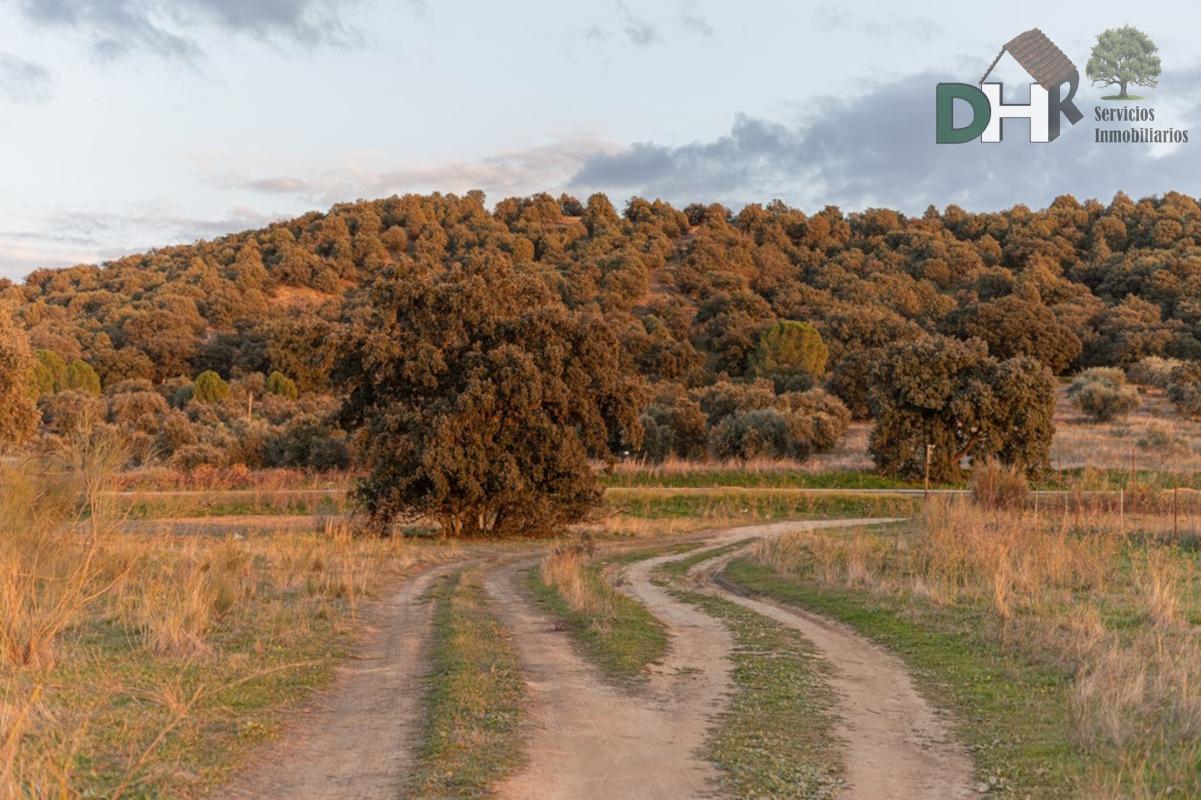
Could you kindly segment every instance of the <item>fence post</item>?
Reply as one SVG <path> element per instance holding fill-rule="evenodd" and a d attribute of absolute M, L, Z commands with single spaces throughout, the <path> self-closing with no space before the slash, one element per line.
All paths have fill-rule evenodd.
<path fill-rule="evenodd" d="M 928 501 L 929 487 L 929 482 L 930 468 L 932 456 L 933 446 L 932 444 L 927 444 L 925 450 L 925 465 L 924 488 L 923 499 Z"/>

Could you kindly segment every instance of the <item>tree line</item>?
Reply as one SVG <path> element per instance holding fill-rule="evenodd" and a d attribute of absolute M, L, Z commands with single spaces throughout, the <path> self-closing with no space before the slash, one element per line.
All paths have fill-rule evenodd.
<path fill-rule="evenodd" d="M 1201 358 L 1201 206 L 1183 193 L 1133 200 L 1120 193 L 1107 204 L 1062 196 L 1045 209 L 971 213 L 954 206 L 913 216 L 882 208 L 847 214 L 831 206 L 810 215 L 779 202 L 732 211 L 716 204 L 684 207 L 634 197 L 620 213 L 605 196 L 505 198 L 489 211 L 481 192 L 412 196 L 340 205 L 265 228 L 90 265 L 34 272 L 21 284 L 0 280 L 0 300 L 28 341 L 32 394 L 45 432 L 52 436 L 75 394 L 99 399 L 98 419 L 142 433 L 141 457 L 206 463 L 383 464 L 371 446 L 422 428 L 399 465 L 428 492 L 484 496 L 525 466 L 496 464 L 493 475 L 416 470 L 432 450 L 474 453 L 479 445 L 439 421 L 485 420 L 498 407 L 510 412 L 490 435 L 529 448 L 539 426 L 570 434 L 562 459 L 615 455 L 705 457 L 804 456 L 833 446 L 852 417 L 877 421 L 871 449 L 882 469 L 912 474 L 928 443 L 938 442 L 935 476 L 956 477 L 971 458 L 996 457 L 1036 470 L 1046 467 L 1054 377 L 1101 366 L 1129 370 L 1156 359 L 1168 364 L 1182 409 L 1198 395 L 1196 361 Z M 406 506 L 388 489 L 371 500 L 382 509 Z M 572 472 L 548 453 L 540 476 Z M 227 387 L 210 397 L 214 378 Z M 1081 397 L 1100 398 L 1098 383 Z"/>

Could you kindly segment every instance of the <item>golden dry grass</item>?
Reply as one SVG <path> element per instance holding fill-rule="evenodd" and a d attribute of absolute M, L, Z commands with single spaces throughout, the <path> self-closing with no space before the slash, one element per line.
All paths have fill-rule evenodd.
<path fill-rule="evenodd" d="M 1164 536 L 1147 536 L 1138 520 L 1095 512 L 1081 519 L 1070 513 L 1036 515 L 1030 511 L 987 511 L 962 500 L 932 500 L 920 524 L 910 534 L 892 535 L 862 530 L 848 534 L 814 531 L 757 544 L 755 556 L 779 571 L 807 577 L 833 587 L 850 587 L 909 600 L 917 610 L 924 602 L 938 607 L 983 612 L 988 634 L 1016 651 L 1064 664 L 1076 676 L 1072 690 L 1073 737 L 1081 746 L 1105 753 L 1120 769 L 1087 776 L 1091 798 L 1160 796 L 1167 786 L 1198 788 L 1195 766 L 1201 754 L 1201 639 L 1193 625 L 1201 616 L 1197 553 Z"/>
<path fill-rule="evenodd" d="M 271 733 L 285 710 L 326 679 L 353 639 L 363 604 L 420 562 L 446 558 L 449 548 L 351 536 L 347 526 L 331 522 L 322 532 L 265 534 L 249 538 L 183 537 L 161 533 L 121 534 L 103 506 L 88 502 L 101 480 L 82 482 L 79 467 L 67 468 L 57 461 L 4 466 L 0 475 L 0 798 L 121 796 L 200 796 L 229 770 L 248 746 Z"/>

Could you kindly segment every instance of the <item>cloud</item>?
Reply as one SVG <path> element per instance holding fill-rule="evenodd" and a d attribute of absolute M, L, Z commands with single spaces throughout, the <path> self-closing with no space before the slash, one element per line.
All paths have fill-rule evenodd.
<path fill-rule="evenodd" d="M 706 37 L 714 34 L 714 29 L 705 17 L 699 12 L 697 0 L 685 0 L 678 15 L 680 27 L 687 32 Z"/>
<path fill-rule="evenodd" d="M 622 18 L 622 29 L 631 44 L 642 47 L 648 46 L 660 42 L 660 36 L 658 28 L 654 23 L 634 15 L 623 1 L 616 4 Z"/>
<path fill-rule="evenodd" d="M 150 206 L 123 212 L 97 211 L 90 209 L 54 209 L 19 230 L 0 230 L 0 277 L 21 278 L 35 269 L 67 266 L 82 263 L 96 263 L 155 247 L 215 238 L 226 234 L 264 226 L 285 216 L 278 214 L 267 214 L 251 207 L 239 206 L 216 218 L 191 216 L 163 208 Z"/>
<path fill-rule="evenodd" d="M 49 71 L 42 65 L 11 54 L 0 52 L 0 95 L 13 102 L 31 103 L 46 100 L 52 93 L 54 81 Z"/>
<path fill-rule="evenodd" d="M 814 19 L 821 30 L 829 32 L 850 32 L 864 35 L 877 40 L 887 40 L 906 35 L 923 43 L 945 35 L 942 28 L 933 20 L 909 15 L 874 14 L 870 17 L 860 15 L 848 10 L 845 6 L 823 4 L 818 7 Z"/>
<path fill-rule="evenodd" d="M 344 21 L 344 7 L 353 4 L 355 0 L 177 0 L 168 4 L 153 0 L 20 0 L 19 8 L 31 22 L 50 27 L 75 29 L 90 35 L 95 53 L 104 58 L 123 56 L 133 50 L 144 50 L 160 56 L 193 59 L 201 55 L 201 48 L 189 33 L 198 23 L 212 25 L 223 31 L 246 35 L 254 38 L 313 47 L 321 44 L 347 45 L 358 41 L 359 35 L 356 29 Z"/>
<path fill-rule="evenodd" d="M 1120 190 L 1136 196 L 1195 187 L 1201 179 L 1201 130 L 1193 130 L 1190 143 L 1171 148 L 1142 145 L 1094 143 L 1092 115 L 1048 145 L 1025 142 L 1025 123 L 1010 122 L 1011 132 L 1003 144 L 937 145 L 934 140 L 933 89 L 939 81 L 960 78 L 925 72 L 881 85 L 850 100 L 821 99 L 812 103 L 805 117 L 789 125 L 739 114 L 727 135 L 674 147 L 648 142 L 590 156 L 568 184 L 575 191 L 602 189 L 664 198 L 678 203 L 718 200 L 733 205 L 776 198 L 804 207 L 821 207 L 829 202 L 851 208 L 887 206 L 918 213 L 928 205 L 956 203 L 971 209 L 998 209 L 1018 203 L 1042 207 L 1061 194 L 1107 199 Z M 1179 128 L 1201 123 L 1201 103 L 1191 101 L 1157 117 L 1156 126 Z M 1201 72 L 1164 75 L 1161 85 L 1178 97 L 1195 97 L 1201 86 Z M 1083 87 L 1077 103 L 1087 113 L 1094 97 Z"/>
<path fill-rule="evenodd" d="M 502 151 L 474 161 L 456 161 L 421 164 L 394 164 L 385 155 L 351 156 L 342 165 L 310 174 L 272 174 L 265 177 L 253 178 L 226 173 L 209 174 L 207 181 L 222 188 L 246 190 L 258 193 L 291 196 L 310 206 L 327 206 L 333 203 L 398 194 L 435 191 L 461 193 L 480 188 L 493 198 L 560 190 L 590 157 L 619 150 L 615 144 L 586 135 L 556 137 L 551 142 L 527 148 Z M 242 173 L 254 170 L 243 166 Z"/>

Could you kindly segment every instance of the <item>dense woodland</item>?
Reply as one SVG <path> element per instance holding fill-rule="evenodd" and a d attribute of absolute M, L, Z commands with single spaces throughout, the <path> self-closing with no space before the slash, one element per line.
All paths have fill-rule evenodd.
<path fill-rule="evenodd" d="M 46 439 L 68 436 L 81 419 L 101 420 L 130 436 L 135 461 L 163 460 L 176 464 L 345 467 L 356 452 L 337 412 L 347 385 L 336 370 L 348 332 L 365 319 L 382 276 L 392 285 L 446 268 L 517 270 L 540 283 L 550 303 L 604 325 L 640 402 L 642 431 L 609 441 L 611 451 L 692 456 L 804 455 L 831 446 L 850 420 L 933 406 L 924 397 L 872 397 L 882 369 L 902 380 L 897 348 L 910 343 L 927 362 L 944 358 L 950 385 L 991 386 L 994 398 L 1016 380 L 1025 392 L 1047 392 L 1051 384 L 1035 368 L 1061 376 L 1096 366 L 1130 368 L 1149 359 L 1201 360 L 1201 205 L 1177 193 L 1136 202 L 1119 193 L 1108 205 L 1061 196 L 1047 209 L 972 214 L 954 206 L 912 217 L 881 208 L 846 215 L 833 206 L 810 215 L 777 202 L 731 211 L 719 205 L 685 207 L 634 198 L 620 213 L 605 196 L 506 198 L 489 211 L 480 192 L 466 195 L 409 196 L 346 204 L 262 229 L 136 255 L 104 264 L 33 272 L 22 285 L 0 280 L 0 297 L 37 354 L 35 389 Z M 1201 407 L 1201 391 L 1184 384 L 1175 393 Z M 998 402 L 994 414 L 1011 419 L 1016 396 Z M 971 439 L 946 446 L 951 459 L 975 446 Z M 906 460 L 877 455 L 881 464 L 904 473 Z M 1185 365 L 1176 371 L 1201 387 L 1201 374 Z M 904 447 L 912 449 L 930 433 L 916 429 Z"/>

